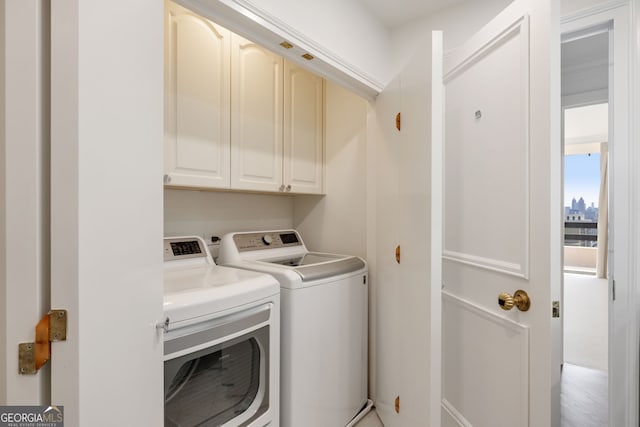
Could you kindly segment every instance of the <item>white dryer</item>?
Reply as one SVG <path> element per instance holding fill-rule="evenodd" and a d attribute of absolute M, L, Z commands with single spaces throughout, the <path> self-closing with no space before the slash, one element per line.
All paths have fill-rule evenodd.
<path fill-rule="evenodd" d="M 309 252 L 296 230 L 253 232 L 233 233 L 223 236 L 218 261 L 221 264 L 270 274 L 277 278 L 281 287 L 281 403 L 280 418 L 282 427 L 343 427 L 351 424 L 367 405 L 368 324 L 368 289 L 367 266 L 364 260 L 354 256 Z"/>
<path fill-rule="evenodd" d="M 203 425 L 231 427 L 243 426 L 260 427 L 279 427 L 279 283 L 271 276 L 229 267 L 217 266 L 212 259 L 204 241 L 198 237 L 181 237 L 164 239 L 164 312 L 166 320 L 162 326 L 164 330 L 164 368 L 165 426 L 181 427 Z"/>

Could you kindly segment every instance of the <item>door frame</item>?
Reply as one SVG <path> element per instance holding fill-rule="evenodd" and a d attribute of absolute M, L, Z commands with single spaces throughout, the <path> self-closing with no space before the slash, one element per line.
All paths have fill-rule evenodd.
<path fill-rule="evenodd" d="M 618 242 L 610 240 L 610 247 L 620 255 L 612 255 L 609 264 L 610 269 L 609 282 L 609 425 L 638 425 L 638 370 L 639 353 L 637 301 L 638 280 L 637 261 L 640 254 L 638 247 L 638 220 L 631 212 L 636 212 L 640 198 L 636 182 L 639 171 L 637 166 L 640 150 L 630 141 L 636 141 L 638 133 L 629 119 L 637 114 L 637 101 L 633 102 L 629 95 L 633 87 L 637 91 L 637 78 L 632 70 L 637 68 L 637 53 L 633 51 L 633 25 L 630 10 L 633 4 L 637 5 L 639 1 L 613 1 L 561 17 L 561 35 L 574 35 L 583 31 L 587 34 L 593 34 L 594 30 L 610 25 L 613 30 L 613 41 L 610 46 L 614 61 L 613 76 L 609 76 L 609 133 L 616 135 L 615 142 L 609 146 L 609 163 L 613 174 L 619 174 L 611 180 L 610 203 L 610 228 Z M 562 110 L 569 106 L 592 104 L 576 97 L 563 103 Z M 614 289 L 617 295 L 616 302 L 612 302 Z M 616 211 L 622 220 L 616 220 Z"/>
<path fill-rule="evenodd" d="M 429 369 L 431 382 L 429 407 L 430 411 L 430 426 L 441 426 L 442 396 L 442 256 L 443 251 L 444 167 L 444 90 L 443 74 L 444 70 L 443 31 L 432 31 L 432 90 L 431 109 L 432 114 L 431 139 L 431 243 L 430 257 L 431 272 L 430 283 L 430 332 L 431 364 Z"/>
<path fill-rule="evenodd" d="M 0 91 L 2 98 L 0 109 L 0 174 L 3 182 L 0 189 L 0 276 L 0 323 L 11 326 L 2 328 L 0 335 L 0 405 L 40 405 L 50 402 L 49 384 L 51 371 L 47 365 L 36 375 L 18 375 L 18 342 L 33 342 L 35 335 L 34 327 L 49 310 L 49 208 L 50 192 L 47 180 L 49 173 L 49 112 L 48 101 L 50 88 L 48 79 L 49 65 L 48 29 L 50 6 L 48 1 L 4 2 L 0 5 L 0 20 L 3 30 L 0 36 Z"/>

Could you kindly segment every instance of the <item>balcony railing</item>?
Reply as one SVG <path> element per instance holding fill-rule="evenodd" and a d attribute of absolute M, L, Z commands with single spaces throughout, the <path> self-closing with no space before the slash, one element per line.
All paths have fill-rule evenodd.
<path fill-rule="evenodd" d="M 597 222 L 573 222 L 565 221 L 564 240 L 565 247 L 567 246 L 597 247 L 597 242 L 598 226 Z"/>

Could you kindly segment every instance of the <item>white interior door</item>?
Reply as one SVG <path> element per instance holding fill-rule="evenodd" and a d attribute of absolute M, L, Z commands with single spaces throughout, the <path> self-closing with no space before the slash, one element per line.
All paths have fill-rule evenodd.
<path fill-rule="evenodd" d="M 163 342 L 161 333 L 155 325 L 163 320 L 163 262 L 161 253 L 163 230 L 162 148 L 163 86 L 163 2 L 153 0 L 94 3 L 90 8 L 79 0 L 50 2 L 51 84 L 50 104 L 51 120 L 51 237 L 51 308 L 68 310 L 67 340 L 52 344 L 51 371 L 51 403 L 64 406 L 65 427 L 122 425 L 137 426 L 163 426 Z M 107 406 L 117 408 L 117 415 L 101 417 Z"/>
<path fill-rule="evenodd" d="M 549 2 L 516 1 L 460 47 L 445 55 L 443 72 L 444 112 L 444 167 L 442 268 L 442 426 L 533 426 L 556 425 L 558 421 L 558 400 L 551 395 L 559 382 L 560 366 L 553 351 L 552 324 L 560 320 L 551 316 L 552 290 L 560 287 L 560 179 L 559 132 L 551 132 L 557 124 L 552 115 L 560 116 L 551 103 L 558 95 L 551 80 L 551 69 L 560 56 L 552 48 L 558 28 L 550 22 L 554 13 Z M 531 299 L 529 311 L 520 311 L 516 306 L 507 312 L 500 307 L 497 296 L 503 291 L 513 295 L 516 290 L 524 290 Z"/>

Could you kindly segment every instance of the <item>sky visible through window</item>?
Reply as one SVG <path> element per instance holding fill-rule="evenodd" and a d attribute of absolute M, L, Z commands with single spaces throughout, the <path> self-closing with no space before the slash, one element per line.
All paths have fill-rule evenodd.
<path fill-rule="evenodd" d="M 593 206 L 598 207 L 599 201 L 600 177 L 600 153 L 593 153 L 590 155 L 585 154 L 571 155 L 565 155 L 565 173 L 564 196 L 564 206 L 571 206 L 573 197 L 578 200 L 582 197 L 587 207 Z"/>

